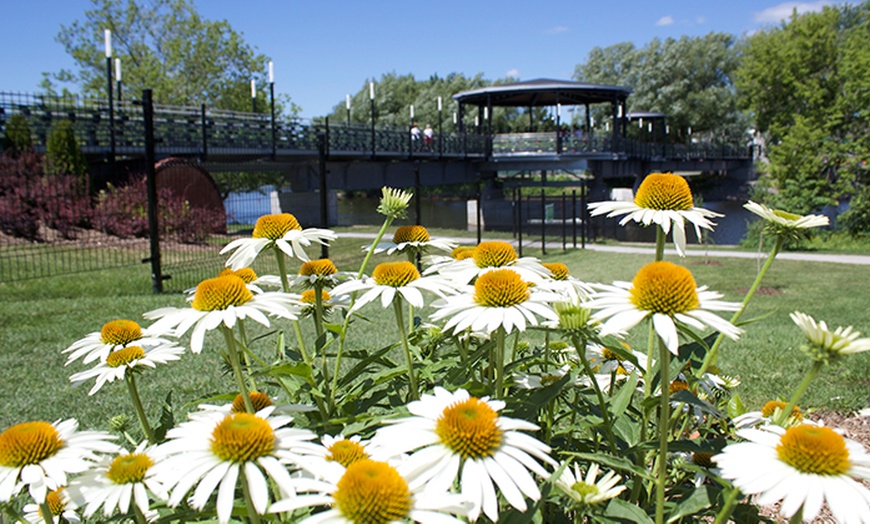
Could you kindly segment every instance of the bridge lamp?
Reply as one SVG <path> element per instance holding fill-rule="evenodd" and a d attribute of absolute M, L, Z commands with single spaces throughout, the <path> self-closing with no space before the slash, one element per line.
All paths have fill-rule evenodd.
<path fill-rule="evenodd" d="M 256 84 L 254 79 L 251 79 L 250 83 L 251 89 L 252 108 L 252 112 L 256 112 Z"/>
<path fill-rule="evenodd" d="M 346 93 L 346 110 L 347 119 L 346 121 L 348 127 L 350 124 L 351 101 L 350 95 Z"/>
<path fill-rule="evenodd" d="M 112 51 L 111 30 L 105 28 L 104 36 L 106 63 L 107 87 L 107 93 L 110 130 L 110 161 L 114 164 L 115 154 L 115 142 L 114 119 L 113 96 L 112 90 L 113 86 L 112 61 Z"/>
<path fill-rule="evenodd" d="M 115 78 L 117 85 L 117 100 L 120 102 L 122 99 L 122 77 L 121 60 L 117 56 L 114 60 L 115 68 Z"/>

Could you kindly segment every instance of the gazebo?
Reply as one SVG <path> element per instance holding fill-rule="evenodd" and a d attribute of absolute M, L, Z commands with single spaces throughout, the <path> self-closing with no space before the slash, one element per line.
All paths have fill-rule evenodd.
<path fill-rule="evenodd" d="M 491 135 L 492 107 L 527 107 L 531 116 L 531 107 L 556 107 L 556 128 L 560 128 L 561 105 L 583 105 L 586 110 L 586 128 L 591 127 L 589 106 L 593 104 L 610 104 L 611 125 L 614 141 L 624 129 L 624 115 L 626 115 L 626 100 L 632 91 L 625 87 L 548 79 L 536 79 L 528 81 L 492 86 L 458 93 L 452 97 L 459 105 L 459 114 L 460 132 L 464 131 L 463 117 L 466 106 L 477 106 L 479 114 L 484 114 L 483 123 L 486 127 L 486 133 Z"/>

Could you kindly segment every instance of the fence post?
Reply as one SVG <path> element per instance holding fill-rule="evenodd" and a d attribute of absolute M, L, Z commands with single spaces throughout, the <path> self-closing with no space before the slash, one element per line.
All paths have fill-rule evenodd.
<path fill-rule="evenodd" d="M 317 138 L 320 193 L 320 216 L 321 226 L 324 230 L 329 228 L 328 217 L 328 209 L 327 156 L 327 137 L 325 133 L 318 133 Z M 321 258 L 325 259 L 329 259 L 329 248 L 327 243 L 321 244 Z"/>
<path fill-rule="evenodd" d="M 161 273 L 158 214 L 158 208 L 156 182 L 154 125 L 153 120 L 154 109 L 153 108 L 152 89 L 144 89 L 143 94 L 143 114 L 145 137 L 145 149 L 146 179 L 148 206 L 148 217 L 150 244 L 150 259 L 152 274 L 152 288 L 154 293 L 161 293 L 163 289 L 163 277 Z"/>
<path fill-rule="evenodd" d="M 207 127 L 206 104 L 202 103 L 201 106 L 201 123 L 202 145 L 202 161 L 206 161 L 208 153 Z"/>

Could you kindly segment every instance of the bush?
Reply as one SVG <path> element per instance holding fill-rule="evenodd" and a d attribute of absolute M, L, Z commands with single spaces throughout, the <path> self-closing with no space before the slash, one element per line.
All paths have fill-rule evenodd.
<path fill-rule="evenodd" d="M 32 139 L 28 123 L 25 117 L 21 113 L 16 113 L 11 116 L 6 126 L 5 133 L 2 143 L 3 150 L 7 151 L 16 156 L 32 149 Z"/>
<path fill-rule="evenodd" d="M 147 237 L 149 233 L 147 206 L 147 188 L 145 176 L 137 176 L 123 186 L 117 187 L 110 186 L 108 190 L 100 193 L 93 220 L 94 227 L 106 233 L 124 238 L 135 237 Z M 226 218 L 223 212 L 190 206 L 188 202 L 167 188 L 158 190 L 159 215 L 158 222 L 162 237 L 169 238 L 186 243 L 204 241 L 210 234 L 224 230 Z"/>
<path fill-rule="evenodd" d="M 0 230 L 7 234 L 32 240 L 39 240 L 39 223 L 56 230 L 62 237 L 69 239 L 74 238 L 78 228 L 84 228 L 89 226 L 91 211 L 90 199 L 80 190 L 78 179 L 67 174 L 48 178 L 42 175 L 42 158 L 31 151 L 15 155 L 8 152 L 0 156 Z"/>
<path fill-rule="evenodd" d="M 45 165 L 45 175 L 56 175 L 67 174 L 83 180 L 88 169 L 88 165 L 79 145 L 70 121 L 65 119 L 59 121 L 51 127 L 47 139 Z"/>

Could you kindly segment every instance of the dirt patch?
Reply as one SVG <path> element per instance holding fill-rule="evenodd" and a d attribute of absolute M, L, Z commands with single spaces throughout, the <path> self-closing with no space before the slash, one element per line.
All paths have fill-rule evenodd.
<path fill-rule="evenodd" d="M 755 294 L 768 296 L 773 295 L 780 295 L 784 292 L 776 288 L 764 287 L 760 287 L 756 290 Z M 737 293 L 745 295 L 749 290 L 748 288 L 741 288 L 736 290 Z"/>
<path fill-rule="evenodd" d="M 705 259 L 707 260 L 702 260 L 692 261 L 691 264 L 694 265 L 700 265 L 711 266 L 715 267 L 722 266 L 722 264 L 719 260 Z"/>

